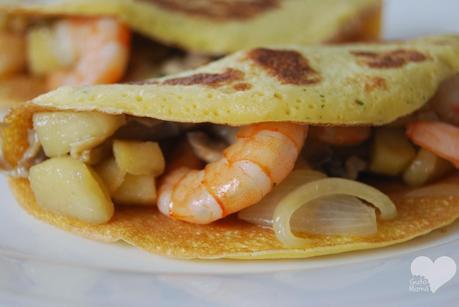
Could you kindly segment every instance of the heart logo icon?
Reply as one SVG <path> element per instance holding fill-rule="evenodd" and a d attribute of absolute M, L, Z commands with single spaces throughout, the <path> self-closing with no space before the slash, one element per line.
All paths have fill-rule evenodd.
<path fill-rule="evenodd" d="M 421 256 L 414 259 L 411 264 L 411 273 L 415 276 L 422 276 L 428 280 L 430 288 L 433 294 L 442 286 L 452 279 L 456 273 L 457 267 L 455 262 L 451 257 L 443 256 L 438 258 L 433 262 L 429 257 Z"/>

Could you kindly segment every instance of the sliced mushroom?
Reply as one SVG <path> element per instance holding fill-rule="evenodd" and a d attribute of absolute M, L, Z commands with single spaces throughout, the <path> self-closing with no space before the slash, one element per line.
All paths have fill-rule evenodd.
<path fill-rule="evenodd" d="M 236 137 L 238 130 L 239 132 L 240 127 L 236 127 L 224 125 L 212 125 L 210 129 L 212 133 L 227 142 L 227 145 L 232 144 L 236 142 Z"/>
<path fill-rule="evenodd" d="M 42 149 L 37 133 L 31 129 L 28 132 L 28 142 L 29 146 L 17 164 L 16 168 L 11 167 L 3 158 L 3 150 L 0 150 L 0 171 L 5 171 L 8 176 L 24 178 L 28 177 L 30 167 L 41 162 L 45 160 L 46 158 Z M 2 148 L 1 137 L 0 138 L 0 148 Z"/>
<path fill-rule="evenodd" d="M 223 150 L 228 146 L 224 142 L 219 140 L 213 139 L 203 132 L 199 131 L 195 131 L 187 133 L 187 137 L 188 141 L 192 148 L 195 154 L 202 160 L 208 163 L 214 162 L 222 158 L 223 158 Z"/>
<path fill-rule="evenodd" d="M 127 124 L 120 128 L 115 134 L 115 138 L 121 139 L 142 140 L 159 141 L 176 137 L 193 127 L 193 124 L 185 124 L 169 122 L 148 118 L 140 117 L 129 117 Z"/>
<path fill-rule="evenodd" d="M 345 162 L 346 178 L 354 180 L 357 180 L 361 172 L 365 171 L 368 167 L 368 163 L 364 160 L 361 158 L 357 156 L 350 156 Z"/>

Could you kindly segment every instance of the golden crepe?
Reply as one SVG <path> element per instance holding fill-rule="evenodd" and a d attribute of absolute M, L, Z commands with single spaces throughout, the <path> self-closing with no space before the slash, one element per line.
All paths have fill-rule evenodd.
<path fill-rule="evenodd" d="M 286 0 L 226 1 L 201 0 L 197 1 L 175 0 L 120 0 L 96 1 L 85 0 L 21 1 L 13 0 L 0 5 L 0 7 L 15 12 L 51 15 L 100 15 L 115 16 L 137 31 L 168 45 L 178 46 L 186 50 L 207 54 L 223 54 L 261 45 L 294 43 L 299 44 L 339 41 L 378 39 L 380 27 L 381 0 L 331 0 L 317 1 L 313 0 L 293 1 Z"/>
<path fill-rule="evenodd" d="M 457 54 L 459 44 L 457 36 L 439 36 L 410 41 L 370 45 L 360 44 L 329 46 L 258 48 L 252 50 L 239 52 L 198 69 L 163 78 L 128 84 L 76 88 L 64 87 L 35 99 L 35 103 L 45 107 L 79 110 L 96 110 L 112 113 L 126 113 L 137 116 L 144 116 L 168 121 L 187 122 L 208 122 L 233 125 L 272 121 L 294 121 L 315 124 L 384 124 L 415 111 L 427 102 L 434 94 L 442 81 L 451 77 L 457 72 L 459 61 Z"/>
<path fill-rule="evenodd" d="M 81 87 L 65 87 L 41 96 L 12 111 L 6 119 L 7 126 L 3 131 L 3 152 L 6 163 L 13 168 L 30 166 L 31 160 L 24 164 L 24 154 L 29 148 L 28 140 L 34 116 L 43 112 L 89 112 L 111 114 L 125 114 L 142 122 L 150 118 L 168 122 L 226 124 L 236 125 L 270 122 L 291 122 L 318 125 L 340 126 L 397 124 L 397 119 L 417 112 L 435 95 L 441 84 L 459 73 L 459 36 L 436 36 L 401 42 L 331 46 L 294 46 L 259 48 L 239 52 L 198 69 L 166 77 L 133 84 L 104 85 Z M 117 206 L 113 217 L 108 222 L 94 225 L 45 209 L 37 203 L 27 178 L 12 177 L 10 181 L 14 193 L 21 204 L 30 214 L 50 224 L 79 235 L 108 242 L 123 241 L 150 252 L 173 257 L 209 259 L 222 258 L 259 259 L 272 258 L 303 258 L 386 246 L 406 241 L 451 224 L 459 217 L 459 198 L 455 195 L 435 195 L 413 198 L 405 197 L 407 190 L 395 177 L 389 178 L 389 186 L 385 183 L 375 185 L 387 192 L 395 203 L 398 215 L 392 220 L 378 219 L 377 234 L 366 236 L 300 234 L 310 241 L 301 248 L 284 246 L 277 238 L 273 230 L 244 222 L 233 215 L 207 225 L 198 225 L 174 220 L 160 214 L 155 207 Z M 457 177 L 448 180 L 450 186 L 457 183 Z M 305 150 L 312 150 L 312 144 L 306 143 Z M 56 192 L 60 189 L 53 185 Z"/>

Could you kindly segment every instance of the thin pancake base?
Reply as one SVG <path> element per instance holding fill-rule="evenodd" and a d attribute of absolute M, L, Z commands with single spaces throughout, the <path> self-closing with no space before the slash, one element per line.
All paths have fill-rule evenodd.
<path fill-rule="evenodd" d="M 194 225 L 172 220 L 159 214 L 156 209 L 134 208 L 118 208 L 113 219 L 108 224 L 93 226 L 48 212 L 38 207 L 27 180 L 23 179 L 10 179 L 10 184 L 17 199 L 30 214 L 41 220 L 65 230 L 89 238 L 109 242 L 124 241 L 145 251 L 170 257 L 208 259 L 226 258 L 241 259 L 296 258 L 304 258 L 386 246 L 406 241 L 450 224 L 459 217 L 459 198 L 416 199 L 396 201 L 399 215 L 397 219 L 378 223 L 378 233 L 373 237 L 306 236 L 311 240 L 310 245 L 302 249 L 288 249 L 282 246 L 271 230 L 262 228 L 234 219 L 229 219 L 206 226 Z"/>

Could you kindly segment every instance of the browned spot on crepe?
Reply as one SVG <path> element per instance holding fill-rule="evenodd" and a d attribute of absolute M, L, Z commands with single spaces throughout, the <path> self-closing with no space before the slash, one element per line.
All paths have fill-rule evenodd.
<path fill-rule="evenodd" d="M 233 86 L 234 89 L 238 91 L 243 91 L 248 90 L 252 88 L 252 85 L 248 83 L 240 82 L 242 83 L 238 83 Z"/>
<path fill-rule="evenodd" d="M 418 51 L 412 50 L 399 49 L 395 50 L 386 52 L 356 51 L 352 51 L 351 53 L 358 58 L 360 62 L 372 68 L 380 68 L 384 69 L 389 68 L 399 68 L 411 62 L 416 63 L 425 61 L 429 58 L 426 55 Z"/>
<path fill-rule="evenodd" d="M 231 20 L 245 20 L 253 18 L 267 11 L 269 11 L 279 7 L 279 0 L 211 0 L 213 1 L 205 0 L 143 0 L 141 1 L 151 3 L 167 10 L 174 11 L 194 16 L 202 17 L 218 21 Z"/>
<path fill-rule="evenodd" d="M 245 74 L 241 71 L 236 69 L 228 68 L 222 73 L 199 73 L 184 77 L 169 79 L 162 82 L 162 84 L 169 85 L 204 85 L 213 87 L 217 87 L 236 81 L 241 81 Z"/>
<path fill-rule="evenodd" d="M 385 79 L 381 77 L 374 77 L 368 76 L 365 81 L 364 86 L 366 92 L 371 92 L 375 90 L 387 90 L 387 84 Z"/>
<path fill-rule="evenodd" d="M 307 59 L 303 55 L 296 51 L 286 50 L 277 50 L 262 48 L 252 49 L 248 54 L 248 58 L 250 59 L 265 70 L 272 76 L 278 79 L 283 84 L 305 85 L 310 84 L 314 84 L 320 82 L 321 78 L 318 72 L 311 68 Z"/>

